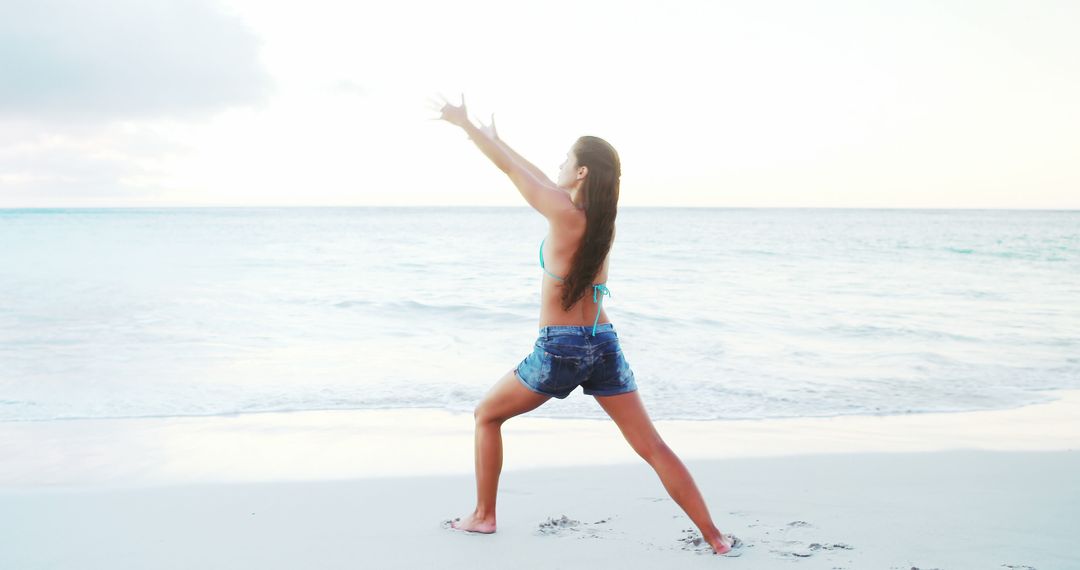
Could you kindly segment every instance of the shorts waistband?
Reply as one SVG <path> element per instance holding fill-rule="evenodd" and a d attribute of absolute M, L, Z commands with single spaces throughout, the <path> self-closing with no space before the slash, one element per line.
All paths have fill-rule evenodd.
<path fill-rule="evenodd" d="M 566 334 L 593 335 L 594 326 L 590 325 L 549 325 L 544 327 L 539 327 L 539 333 L 542 335 L 546 333 L 551 334 L 555 333 Z M 596 324 L 594 329 L 597 333 L 616 330 L 612 322 Z"/>

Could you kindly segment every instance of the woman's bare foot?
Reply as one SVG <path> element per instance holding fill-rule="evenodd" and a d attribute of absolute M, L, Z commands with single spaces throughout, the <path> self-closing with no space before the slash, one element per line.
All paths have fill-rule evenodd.
<path fill-rule="evenodd" d="M 494 517 L 488 518 L 478 518 L 475 512 L 463 518 L 457 518 L 450 522 L 450 526 L 455 529 L 470 532 L 489 534 L 496 532 L 496 522 Z"/>
<path fill-rule="evenodd" d="M 723 555 L 731 553 L 734 548 L 736 548 L 736 543 L 741 547 L 741 540 L 733 535 L 728 535 L 720 534 L 708 540 L 716 555 Z"/>

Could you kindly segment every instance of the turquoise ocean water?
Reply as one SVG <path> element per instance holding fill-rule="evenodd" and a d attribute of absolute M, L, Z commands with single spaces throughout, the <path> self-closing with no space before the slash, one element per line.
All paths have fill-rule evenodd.
<path fill-rule="evenodd" d="M 528 208 L 172 208 L 168 209 L 0 209 L 0 421 L 221 414 L 290 410 L 419 407 L 469 412 L 492 383 L 529 353 L 536 336 L 541 275 L 536 251 L 547 230 L 545 220 Z M 604 302 L 654 420 L 886 414 L 1006 408 L 1047 400 L 1046 389 L 1080 388 L 1080 211 L 622 208 L 608 285 L 613 295 Z M 551 401 L 532 414 L 553 417 L 605 417 L 595 402 L 578 392 L 565 401 Z"/>

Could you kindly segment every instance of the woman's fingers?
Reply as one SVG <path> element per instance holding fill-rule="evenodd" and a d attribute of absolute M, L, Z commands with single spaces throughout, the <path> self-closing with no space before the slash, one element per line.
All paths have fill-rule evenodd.
<path fill-rule="evenodd" d="M 445 120 L 456 125 L 462 125 L 469 122 L 467 114 L 464 92 L 460 92 L 461 104 L 456 106 L 449 102 L 441 92 L 436 95 L 442 100 L 440 101 L 428 98 L 428 106 L 431 110 L 441 113 L 438 119 L 433 118 L 430 120 Z"/>

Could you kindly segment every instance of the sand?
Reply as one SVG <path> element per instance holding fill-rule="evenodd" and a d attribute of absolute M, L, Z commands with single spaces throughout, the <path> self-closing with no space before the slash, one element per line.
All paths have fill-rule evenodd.
<path fill-rule="evenodd" d="M 669 499 L 652 470 L 631 451 L 611 422 L 520 417 L 506 424 L 497 534 L 477 535 L 445 530 L 443 520 L 466 514 L 473 505 L 471 416 L 431 410 L 330 411 L 207 417 L 0 423 L 0 568 L 696 568 L 700 567 L 862 569 L 1080 568 L 1076 537 L 1080 534 L 1080 391 L 1059 391 L 1056 401 L 1009 410 L 939 414 L 694 422 L 656 422 L 660 432 L 691 469 L 721 530 L 739 535 L 746 543 L 741 558 L 712 557 L 681 510 Z"/>

